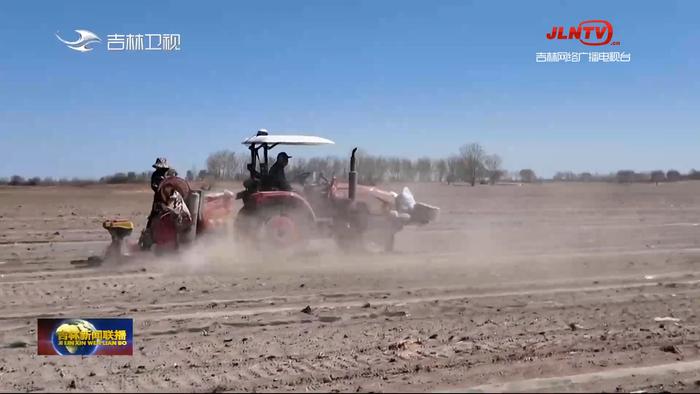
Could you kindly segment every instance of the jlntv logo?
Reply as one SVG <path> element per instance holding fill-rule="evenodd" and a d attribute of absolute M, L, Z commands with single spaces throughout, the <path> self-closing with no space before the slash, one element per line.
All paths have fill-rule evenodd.
<path fill-rule="evenodd" d="M 613 37 L 614 31 L 612 23 L 606 20 L 598 19 L 592 20 L 585 20 L 574 26 L 553 26 L 550 32 L 546 33 L 546 39 L 551 42 L 556 40 L 561 41 L 577 40 L 582 44 L 586 46 L 600 47 L 607 45 L 619 47 L 621 41 L 613 41 Z M 582 48 L 578 50 L 550 52 L 548 51 L 536 52 L 535 61 L 538 63 L 579 63 L 586 59 L 591 63 L 627 63 L 631 61 L 631 54 L 624 51 L 595 51 L 591 49 L 584 49 Z"/>
<path fill-rule="evenodd" d="M 612 42 L 613 34 L 613 26 L 609 21 L 597 19 L 599 20 L 587 20 L 579 23 L 578 26 L 570 26 L 567 31 L 564 26 L 553 26 L 551 32 L 546 34 L 547 40 L 570 40 L 575 39 L 579 40 L 582 44 L 590 46 L 615 45 L 620 45 L 619 41 Z"/>

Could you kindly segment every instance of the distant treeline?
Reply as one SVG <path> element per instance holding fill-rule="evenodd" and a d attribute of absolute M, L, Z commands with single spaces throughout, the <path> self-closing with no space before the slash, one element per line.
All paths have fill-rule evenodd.
<path fill-rule="evenodd" d="M 630 170 L 621 170 L 616 173 L 602 174 L 563 172 L 557 172 L 551 180 L 539 178 L 532 169 L 523 169 L 516 171 L 503 170 L 501 156 L 487 153 L 479 144 L 471 143 L 462 146 L 457 153 L 448 157 L 436 159 L 425 157 L 414 159 L 390 156 L 372 155 L 362 151 L 358 152 L 358 175 L 360 183 L 370 185 L 386 182 L 445 182 L 449 183 L 466 182 L 472 184 L 494 184 L 498 182 L 531 182 L 546 181 L 569 182 L 617 182 L 621 183 L 644 182 L 670 182 L 684 180 L 700 180 L 700 171 L 692 170 L 687 175 L 675 170 L 643 172 L 637 172 Z M 249 153 L 222 150 L 210 154 L 206 161 L 206 169 L 191 168 L 182 174 L 187 180 L 214 181 L 228 180 L 239 181 L 249 176 L 246 166 L 249 161 Z M 16 186 L 57 185 L 120 184 L 140 184 L 149 182 L 151 171 L 137 172 L 118 172 L 97 180 L 74 178 L 27 178 L 17 175 L 8 178 L 0 178 L 0 184 Z M 291 160 L 287 172 L 287 178 L 292 179 L 304 172 L 315 172 L 330 178 L 334 176 L 346 180 L 349 169 L 349 157 L 326 156 L 309 158 L 296 157 Z"/>
<path fill-rule="evenodd" d="M 457 154 L 445 158 L 435 159 L 427 157 L 412 159 L 402 157 L 373 155 L 363 151 L 358 151 L 358 181 L 363 184 L 375 184 L 386 181 L 457 182 L 469 182 L 473 184 L 484 181 L 495 182 L 504 178 L 520 178 L 521 173 L 531 182 L 536 178 L 532 170 L 526 170 L 511 174 L 502 169 L 502 160 L 498 155 L 486 153 L 479 144 L 472 143 L 462 146 Z M 206 176 L 224 180 L 243 180 L 249 175 L 246 168 L 249 156 L 248 152 L 240 153 L 224 150 L 212 154 L 208 157 L 205 170 L 190 169 L 186 177 L 199 178 Z M 296 157 L 291 160 L 287 169 L 287 178 L 292 179 L 304 172 L 316 172 L 328 178 L 335 176 L 341 179 L 345 179 L 349 170 L 349 157 L 326 156 L 309 158 Z"/>
<path fill-rule="evenodd" d="M 700 180 L 700 171 L 692 170 L 688 174 L 683 174 L 676 170 L 667 170 L 669 171 L 658 170 L 647 172 L 636 172 L 632 170 L 621 170 L 616 173 L 604 174 L 592 174 L 588 172 L 579 173 L 567 172 L 558 172 L 553 176 L 552 180 L 562 182 L 613 182 L 624 183 L 675 182 L 685 180 Z"/>
<path fill-rule="evenodd" d="M 0 185 L 21 186 L 44 186 L 61 185 L 82 186 L 102 183 L 105 184 L 148 183 L 152 172 L 145 171 L 138 174 L 134 172 L 122 173 L 118 173 L 100 178 L 99 180 L 74 177 L 72 178 L 60 178 L 44 177 L 46 178 L 37 177 L 25 178 L 19 175 L 15 175 L 9 178 L 0 178 Z"/>

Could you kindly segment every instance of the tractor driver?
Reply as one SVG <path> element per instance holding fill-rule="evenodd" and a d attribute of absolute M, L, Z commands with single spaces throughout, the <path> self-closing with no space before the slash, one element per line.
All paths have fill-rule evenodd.
<path fill-rule="evenodd" d="M 293 190 L 286 178 L 285 172 L 285 168 L 288 164 L 288 159 L 292 158 L 285 152 L 280 152 L 277 156 L 277 160 L 271 167 L 268 173 L 268 177 L 267 182 L 268 189 L 276 189 L 286 191 L 291 191 Z"/>

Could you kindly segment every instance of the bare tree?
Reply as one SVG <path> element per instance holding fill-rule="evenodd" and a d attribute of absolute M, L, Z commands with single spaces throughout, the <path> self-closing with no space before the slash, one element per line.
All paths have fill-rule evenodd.
<path fill-rule="evenodd" d="M 617 173 L 616 177 L 618 182 L 621 183 L 629 183 L 633 181 L 635 176 L 635 172 L 631 170 L 619 170 Z"/>
<path fill-rule="evenodd" d="M 224 165 L 225 173 L 225 179 L 235 179 L 238 177 L 240 170 L 240 161 L 234 152 L 229 152 L 226 153 Z"/>
<path fill-rule="evenodd" d="M 14 175 L 10 178 L 9 185 L 13 186 L 17 186 L 22 185 L 26 183 L 26 180 L 22 177 L 18 175 Z"/>
<path fill-rule="evenodd" d="M 438 177 L 438 182 L 442 182 L 445 178 L 445 177 L 448 173 L 448 167 L 447 160 L 445 159 L 439 159 L 439 160 L 435 162 L 435 167 Z"/>
<path fill-rule="evenodd" d="M 485 154 L 484 149 L 477 143 L 472 143 L 461 146 L 460 150 L 460 155 L 464 163 L 467 179 L 471 184 L 471 186 L 474 186 L 483 170 Z"/>
<path fill-rule="evenodd" d="M 432 163 L 430 159 L 431 158 L 424 157 L 417 159 L 415 166 L 416 170 L 418 174 L 418 180 L 421 182 L 426 182 L 431 181 L 432 173 Z"/>
<path fill-rule="evenodd" d="M 664 171 L 660 170 L 654 170 L 656 171 L 652 171 L 650 175 L 651 181 L 657 184 L 660 182 L 664 182 L 666 181 L 666 177 Z"/>
<path fill-rule="evenodd" d="M 385 174 L 386 166 L 382 164 L 381 160 L 377 157 L 369 154 L 364 151 L 360 150 L 357 152 L 358 162 L 358 166 L 360 169 L 358 182 L 367 185 L 375 185 L 383 180 Z"/>
<path fill-rule="evenodd" d="M 216 179 L 220 179 L 223 178 L 224 172 L 224 151 L 220 151 L 210 154 L 208 157 L 206 163 L 208 173 Z"/>
<path fill-rule="evenodd" d="M 458 180 L 464 180 L 466 176 L 465 175 L 465 168 L 463 160 L 460 156 L 452 156 L 447 159 L 448 172 L 446 181 L 449 184 L 456 182 Z"/>
<path fill-rule="evenodd" d="M 207 160 L 207 172 L 216 179 L 234 179 L 239 174 L 241 167 L 240 161 L 234 152 L 227 150 L 223 150 L 210 154 Z"/>
<path fill-rule="evenodd" d="M 575 181 L 576 179 L 576 175 L 571 171 L 563 171 L 565 172 L 560 171 L 555 174 L 553 178 L 554 181 L 568 181 L 566 182 Z"/>
<path fill-rule="evenodd" d="M 413 163 L 410 159 L 403 158 L 401 161 L 401 172 L 403 180 L 414 181 L 416 177 L 416 169 Z"/>
<path fill-rule="evenodd" d="M 536 177 L 535 172 L 531 169 L 521 169 L 519 173 L 522 182 L 531 183 L 536 181 Z"/>
<path fill-rule="evenodd" d="M 681 176 L 680 172 L 676 170 L 669 170 L 668 172 L 667 170 L 666 177 L 667 181 L 671 182 L 675 182 L 680 181 L 682 177 Z"/>
<path fill-rule="evenodd" d="M 496 154 L 493 154 L 485 156 L 484 161 L 484 165 L 490 184 L 494 184 L 498 182 L 503 175 L 502 164 L 502 159 Z"/>

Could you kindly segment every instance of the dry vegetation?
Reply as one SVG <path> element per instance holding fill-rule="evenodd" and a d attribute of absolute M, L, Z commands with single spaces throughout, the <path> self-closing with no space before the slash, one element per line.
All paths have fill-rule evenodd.
<path fill-rule="evenodd" d="M 621 170 L 616 173 L 602 174 L 593 174 L 588 172 L 576 173 L 569 171 L 559 171 L 550 179 L 539 178 L 532 169 L 523 169 L 512 171 L 504 170 L 502 158 L 496 154 L 489 154 L 477 143 L 469 143 L 460 147 L 458 154 L 445 158 L 436 159 L 425 157 L 414 159 L 372 155 L 364 151 L 359 151 L 360 183 L 373 185 L 383 182 L 467 182 L 473 186 L 478 183 L 496 184 L 500 181 L 516 181 L 528 183 L 540 181 L 587 182 L 597 181 L 625 183 L 642 182 L 675 182 L 683 180 L 700 180 L 700 172 L 692 170 L 687 174 L 682 174 L 677 170 L 642 172 L 636 172 L 632 170 Z M 246 164 L 249 159 L 248 152 L 234 152 L 227 149 L 210 154 L 206 161 L 206 169 L 192 168 L 179 175 L 190 181 L 239 181 L 247 178 Z M 17 174 L 7 178 L 0 178 L 0 185 L 21 186 L 35 186 L 68 185 L 77 186 L 100 183 L 109 184 L 147 183 L 150 178 L 150 171 L 138 172 L 131 171 L 105 176 L 99 179 L 64 178 L 60 179 L 34 177 L 26 178 Z M 290 179 L 304 172 L 310 171 L 338 177 L 342 179 L 348 175 L 348 158 L 328 156 L 308 158 L 299 157 L 290 162 L 288 173 Z"/>

